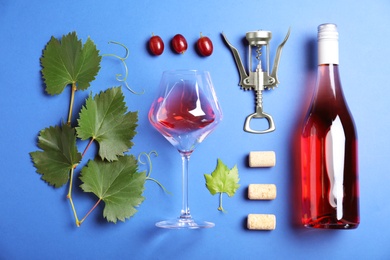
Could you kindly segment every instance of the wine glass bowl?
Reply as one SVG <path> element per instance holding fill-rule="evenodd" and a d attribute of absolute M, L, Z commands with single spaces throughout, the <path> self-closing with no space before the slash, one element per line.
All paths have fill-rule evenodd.
<path fill-rule="evenodd" d="M 159 132 L 178 150 L 182 158 L 183 167 L 182 176 L 183 181 L 182 185 L 183 191 L 183 206 L 180 217 L 173 220 L 163 221 L 156 224 L 157 226 L 167 228 L 190 228 L 211 227 L 215 224 L 208 222 L 196 222 L 191 216 L 188 205 L 188 165 L 190 156 L 198 144 L 199 144 L 211 133 L 222 119 L 222 113 L 212 84 L 210 75 L 207 71 L 187 70 L 171 70 L 163 73 L 160 83 L 157 97 L 152 104 L 148 115 L 150 123 Z"/>
<path fill-rule="evenodd" d="M 160 92 L 157 99 L 153 103 L 149 113 L 149 119 L 152 125 L 176 148 L 182 152 L 190 152 L 194 150 L 197 144 L 203 141 L 206 136 L 214 129 L 221 119 L 221 113 L 211 81 L 209 73 L 205 71 L 186 70 L 174 71 L 164 71 L 160 84 Z"/>

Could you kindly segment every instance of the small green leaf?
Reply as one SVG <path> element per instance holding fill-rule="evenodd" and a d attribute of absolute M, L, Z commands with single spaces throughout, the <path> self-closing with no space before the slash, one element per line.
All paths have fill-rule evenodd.
<path fill-rule="evenodd" d="M 115 87 L 102 92 L 94 97 L 94 98 L 90 95 L 80 113 L 80 117 L 78 121 L 79 126 L 76 129 L 78 137 L 84 140 L 91 138 L 99 143 L 99 156 L 104 160 L 112 161 L 116 160 L 132 147 L 133 143 L 131 141 L 136 134 L 135 129 L 137 125 L 138 113 L 136 112 L 126 112 L 127 108 L 124 102 L 124 97 L 120 87 Z"/>
<path fill-rule="evenodd" d="M 66 124 L 65 124 L 60 127 L 58 126 L 46 128 L 39 133 L 38 140 L 38 145 L 43 151 L 30 152 L 30 154 L 38 173 L 42 174 L 42 179 L 49 183 L 51 186 L 60 187 L 67 183 L 69 179 L 69 171 L 81 161 L 81 154 L 77 151 L 75 130 Z"/>
<path fill-rule="evenodd" d="M 217 165 L 214 171 L 210 174 L 204 174 L 206 182 L 206 186 L 212 195 L 220 193 L 222 197 L 222 193 L 226 193 L 230 197 L 234 196 L 235 193 L 240 186 L 238 183 L 239 182 L 239 178 L 237 166 L 235 166 L 230 170 L 219 158 L 217 164 Z M 224 211 L 222 204 L 222 199 L 220 199 L 220 203 L 219 210 Z"/>
<path fill-rule="evenodd" d="M 80 186 L 84 192 L 93 192 L 97 197 L 105 202 L 105 205 L 103 215 L 108 221 L 116 223 L 117 220 L 124 221 L 134 215 L 137 211 L 135 208 L 143 202 L 144 198 L 142 194 L 144 190 L 144 186 L 146 179 L 146 172 L 138 173 L 137 170 L 137 160 L 132 156 L 125 155 L 117 160 L 119 161 L 111 162 L 96 160 L 90 160 L 87 165 L 82 170 L 80 179 L 84 183 Z"/>
<path fill-rule="evenodd" d="M 84 45 L 82 43 L 78 38 L 75 32 L 62 36 L 61 42 L 52 36 L 51 39 L 46 46 L 41 59 L 42 73 L 46 86 L 46 92 L 51 95 L 60 94 L 68 84 L 76 84 L 77 89 L 84 90 L 88 88 L 100 69 L 100 65 L 101 57 L 93 41 L 89 37 Z"/>

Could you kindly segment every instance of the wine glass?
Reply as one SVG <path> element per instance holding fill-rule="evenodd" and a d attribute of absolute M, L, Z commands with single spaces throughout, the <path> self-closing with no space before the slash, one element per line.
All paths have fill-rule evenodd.
<path fill-rule="evenodd" d="M 202 142 L 215 128 L 222 119 L 222 113 L 212 83 L 209 72 L 205 71 L 189 70 L 172 70 L 163 72 L 160 83 L 158 96 L 152 104 L 148 115 L 150 123 L 158 131 L 179 151 L 182 159 L 182 208 L 180 216 L 175 219 L 158 222 L 156 226 L 163 228 L 209 228 L 214 226 L 214 223 L 203 221 L 195 221 L 191 215 L 188 202 L 188 176 L 189 160 L 192 153 L 198 144 Z"/>

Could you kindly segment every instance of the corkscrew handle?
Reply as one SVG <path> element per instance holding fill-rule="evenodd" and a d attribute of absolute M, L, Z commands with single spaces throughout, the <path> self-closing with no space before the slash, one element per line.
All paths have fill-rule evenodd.
<path fill-rule="evenodd" d="M 273 68 L 271 74 L 271 78 L 275 79 L 274 80 L 271 84 L 274 86 L 275 86 L 280 83 L 279 82 L 277 77 L 277 73 L 280 60 L 280 58 L 282 51 L 283 46 L 284 46 L 288 39 L 290 34 L 290 27 L 284 39 L 280 45 L 278 46 L 274 61 Z"/>
<path fill-rule="evenodd" d="M 269 115 L 269 114 L 262 112 L 261 113 L 255 112 L 247 117 L 245 121 L 244 128 L 245 131 L 250 133 L 259 134 L 263 134 L 271 132 L 275 130 L 275 125 L 272 116 Z M 265 130 L 253 130 L 250 126 L 250 121 L 254 118 L 266 118 L 269 124 L 269 128 Z"/>
<path fill-rule="evenodd" d="M 226 43 L 230 49 L 233 55 L 238 71 L 239 71 L 240 79 L 239 85 L 242 86 L 246 85 L 245 84 L 243 80 L 248 78 L 248 74 L 247 74 L 238 51 L 228 40 L 224 33 L 222 31 L 222 35 Z"/>

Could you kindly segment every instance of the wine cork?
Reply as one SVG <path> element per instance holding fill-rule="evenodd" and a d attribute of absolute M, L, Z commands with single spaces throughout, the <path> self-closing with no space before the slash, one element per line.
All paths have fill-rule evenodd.
<path fill-rule="evenodd" d="M 276 185 L 272 184 L 250 184 L 248 187 L 248 198 L 252 200 L 272 200 L 276 198 Z"/>
<path fill-rule="evenodd" d="M 271 167 L 275 166 L 276 162 L 276 156 L 274 151 L 251 151 L 249 154 L 249 166 L 252 167 Z"/>
<path fill-rule="evenodd" d="M 271 214 L 249 214 L 247 218 L 247 228 L 250 230 L 274 230 L 276 227 L 276 219 L 275 215 Z"/>

